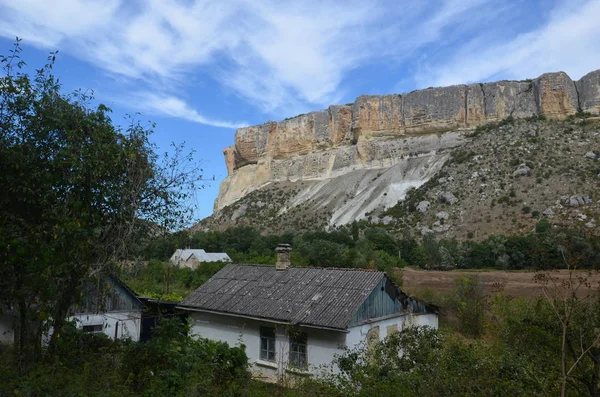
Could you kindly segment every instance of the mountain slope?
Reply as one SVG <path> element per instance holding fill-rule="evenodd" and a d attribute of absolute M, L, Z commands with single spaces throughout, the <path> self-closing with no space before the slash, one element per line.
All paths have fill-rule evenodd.
<path fill-rule="evenodd" d="M 501 204 L 520 202 L 526 214 L 531 204 L 552 206 L 556 198 L 550 193 L 580 197 L 584 206 L 596 203 L 595 190 L 579 179 L 578 172 L 590 173 L 598 160 L 597 123 L 592 116 L 600 115 L 600 69 L 575 82 L 564 73 L 547 73 L 533 80 L 464 85 L 422 90 L 401 95 L 361 96 L 353 103 L 257 126 L 241 128 L 236 132 L 235 145 L 224 150 L 229 175 L 222 183 L 213 216 L 201 223 L 197 228 L 220 228 L 241 224 L 248 224 L 267 230 L 330 228 L 364 220 L 415 228 L 425 233 L 467 234 L 474 231 L 459 225 L 484 223 L 509 230 L 527 227 L 512 209 L 509 223 L 489 220 L 500 215 L 490 200 L 501 200 Z M 452 208 L 462 208 L 463 213 L 447 213 L 457 217 L 452 231 L 445 219 L 430 219 L 431 211 L 439 209 L 442 201 L 453 202 Z M 430 202 L 431 209 L 414 215 L 416 196 Z M 510 181 L 518 184 L 506 199 L 502 194 Z M 485 199 L 489 208 L 470 215 Z M 409 206 L 396 204 L 408 194 Z M 545 187 L 540 179 L 548 178 L 550 185 Z M 517 188 L 526 196 L 517 198 Z M 492 233 L 497 228 L 481 226 Z M 557 169 L 556 163 L 571 168 Z M 590 151 L 588 158 L 578 157 Z M 411 190 L 419 187 L 417 196 Z M 441 178 L 444 173 L 453 178 Z M 530 211 L 545 211 L 536 207 Z"/>
<path fill-rule="evenodd" d="M 384 169 L 360 169 L 323 181 L 287 181 L 272 183 L 254 191 L 205 220 L 196 227 L 221 229 L 238 225 L 250 225 L 265 231 L 283 232 L 287 229 L 304 230 L 326 228 L 360 219 L 399 231 L 410 230 L 423 234 L 432 233 L 449 237 L 481 237 L 500 232 L 528 232 L 542 216 L 551 218 L 553 222 L 571 225 L 580 224 L 595 230 L 600 226 L 600 121 L 596 118 L 573 118 L 563 121 L 531 119 L 525 120 L 511 120 L 483 127 L 463 135 L 462 146 L 430 154 L 410 157 Z"/>

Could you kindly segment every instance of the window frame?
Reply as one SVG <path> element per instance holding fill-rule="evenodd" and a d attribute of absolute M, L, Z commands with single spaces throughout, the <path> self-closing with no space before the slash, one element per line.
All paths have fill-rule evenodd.
<path fill-rule="evenodd" d="M 293 332 L 289 334 L 289 357 L 288 362 L 291 367 L 297 369 L 304 370 L 308 370 L 308 337 L 307 333 L 303 332 Z"/>
<path fill-rule="evenodd" d="M 276 332 L 275 328 L 269 327 L 265 327 L 261 326 L 259 330 L 260 337 L 259 352 L 259 359 L 263 361 L 272 362 L 277 362 L 276 349 Z M 270 357 L 272 353 L 272 359 Z"/>
<path fill-rule="evenodd" d="M 91 334 L 103 334 L 104 332 L 104 324 L 100 323 L 96 323 L 98 324 L 83 324 L 82 327 L 82 331 Z"/>

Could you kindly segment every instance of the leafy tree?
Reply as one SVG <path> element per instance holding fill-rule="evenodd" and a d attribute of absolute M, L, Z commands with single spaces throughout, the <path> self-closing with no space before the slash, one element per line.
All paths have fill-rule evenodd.
<path fill-rule="evenodd" d="M 478 276 L 472 275 L 467 277 L 459 277 L 456 281 L 456 286 L 453 292 L 453 305 L 459 319 L 459 330 L 466 335 L 474 338 L 478 338 L 483 334 L 487 304 L 487 299 L 483 292 L 483 287 Z"/>
<path fill-rule="evenodd" d="M 62 95 L 60 83 L 51 73 L 55 55 L 50 55 L 48 64 L 31 76 L 21 72 L 24 62 L 19 59 L 21 50 L 17 42 L 10 55 L 0 57 L 0 140 L 0 242 L 3 248 L 0 252 L 0 303 L 17 311 L 19 321 L 17 346 L 22 369 L 30 357 L 41 333 L 53 326 L 50 349 L 54 349 L 63 327 L 69 310 L 81 297 L 80 288 L 91 277 L 104 271 L 110 263 L 126 257 L 129 243 L 150 231 L 157 233 L 181 226 L 181 220 L 186 219 L 190 209 L 185 204 L 201 171 L 191 163 L 191 157 L 183 155 L 181 147 L 176 148 L 174 154 L 161 160 L 155 153 L 149 141 L 150 130 L 134 121 L 125 131 L 112 125 L 109 108 L 101 105 L 94 109 L 89 107 L 90 96 L 79 91 L 71 95 Z"/>
<path fill-rule="evenodd" d="M 374 249 L 379 251 L 383 251 L 389 254 L 389 255 L 398 256 L 399 250 L 397 244 L 395 240 L 385 229 L 377 228 L 368 229 L 365 233 L 365 238 L 372 244 Z"/>
<path fill-rule="evenodd" d="M 374 346 L 369 347 L 363 344 L 346 351 L 334 361 L 339 371 L 332 369 L 325 376 L 326 382 L 313 381 L 302 386 L 301 390 L 315 390 L 315 382 L 326 391 L 321 395 L 348 396 L 372 396 L 376 395 L 397 396 L 507 396 L 524 396 L 537 395 L 540 389 L 514 361 L 510 351 L 506 351 L 499 346 L 487 344 L 481 340 L 466 344 L 463 339 L 446 335 L 427 327 L 408 327 L 397 333 L 392 334 Z"/>

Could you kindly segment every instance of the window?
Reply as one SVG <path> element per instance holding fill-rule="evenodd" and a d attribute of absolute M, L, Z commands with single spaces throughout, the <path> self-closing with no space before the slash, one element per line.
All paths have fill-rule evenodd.
<path fill-rule="evenodd" d="M 290 336 L 290 351 L 289 364 L 293 367 L 304 369 L 308 369 L 307 350 L 307 337 L 306 333 L 291 333 Z"/>
<path fill-rule="evenodd" d="M 276 362 L 275 349 L 275 329 L 267 327 L 260 327 L 260 359 L 262 360 Z"/>
<path fill-rule="evenodd" d="M 95 324 L 93 325 L 84 325 L 83 327 L 83 331 L 86 332 L 93 334 L 98 334 L 103 333 L 103 324 Z"/>

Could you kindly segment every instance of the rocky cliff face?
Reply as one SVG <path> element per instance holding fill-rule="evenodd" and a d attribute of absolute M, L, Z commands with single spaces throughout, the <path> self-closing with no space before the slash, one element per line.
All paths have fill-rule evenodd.
<path fill-rule="evenodd" d="M 574 82 L 566 73 L 548 73 L 530 81 L 507 81 L 424 89 L 401 95 L 359 96 L 353 104 L 331 106 L 326 110 L 313 112 L 279 122 L 270 122 L 256 126 L 241 128 L 235 133 L 235 145 L 224 150 L 229 176 L 222 182 L 215 206 L 216 213 L 255 190 L 274 183 L 301 182 L 304 187 L 297 192 L 297 201 L 314 200 L 322 207 L 329 207 L 331 214 L 330 224 L 343 224 L 361 218 L 375 207 L 387 207 L 402 199 L 409 188 L 425 183 L 445 161 L 448 150 L 465 144 L 465 131 L 486 124 L 509 118 L 525 118 L 541 115 L 548 119 L 563 119 L 578 112 L 600 113 L 600 69 Z M 386 181 L 375 185 L 368 183 L 373 173 L 380 175 L 386 173 L 390 174 Z M 343 202 L 335 201 L 333 193 L 341 189 L 352 198 Z M 291 204 L 277 211 L 289 211 L 295 205 Z M 340 185 L 340 180 L 354 181 Z"/>

